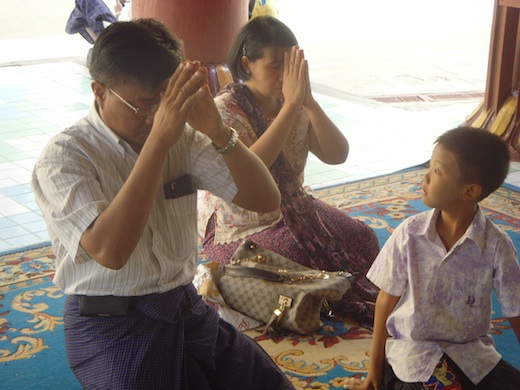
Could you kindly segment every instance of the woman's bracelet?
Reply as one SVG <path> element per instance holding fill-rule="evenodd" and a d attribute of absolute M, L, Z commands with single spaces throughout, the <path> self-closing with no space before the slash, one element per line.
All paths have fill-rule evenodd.
<path fill-rule="evenodd" d="M 230 137 L 227 143 L 224 147 L 221 148 L 217 147 L 214 143 L 212 143 L 217 152 L 221 154 L 227 154 L 233 149 L 236 144 L 238 140 L 238 134 L 237 132 L 234 128 L 230 127 L 229 128 L 231 131 Z"/>

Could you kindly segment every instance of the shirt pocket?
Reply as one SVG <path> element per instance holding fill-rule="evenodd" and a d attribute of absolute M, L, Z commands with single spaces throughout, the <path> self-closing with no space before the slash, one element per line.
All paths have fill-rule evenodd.
<path fill-rule="evenodd" d="M 160 244 L 160 251 L 167 257 L 182 257 L 191 254 L 193 250 L 196 250 L 197 227 L 197 223 L 196 219 L 197 215 L 197 196 L 194 194 L 172 199 L 166 199 L 161 203 L 161 207 L 157 209 L 151 224 L 154 237 Z"/>
<path fill-rule="evenodd" d="M 168 218 L 169 215 L 176 216 L 188 216 L 196 213 L 197 201 L 197 193 L 188 195 L 172 199 L 164 199 L 164 206 L 165 216 Z"/>
<path fill-rule="evenodd" d="M 460 270 L 459 275 L 455 275 L 444 280 L 445 283 L 438 283 L 437 286 L 439 288 L 437 304 L 439 308 L 439 317 L 436 321 L 444 334 L 443 339 L 449 340 L 455 342 L 464 342 L 475 338 L 482 334 L 487 332 L 485 328 L 489 327 L 489 319 L 491 311 L 492 276 L 488 274 L 488 270 L 481 270 L 481 272 L 471 272 L 466 275 Z"/>

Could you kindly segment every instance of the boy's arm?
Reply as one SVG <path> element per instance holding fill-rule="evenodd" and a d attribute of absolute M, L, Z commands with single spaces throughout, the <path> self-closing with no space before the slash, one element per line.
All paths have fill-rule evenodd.
<path fill-rule="evenodd" d="M 508 320 L 512 327 L 519 342 L 520 344 L 520 317 L 509 317 Z"/>
<path fill-rule="evenodd" d="M 373 336 L 371 353 L 371 357 L 368 369 L 368 374 L 365 380 L 349 378 L 345 381 L 344 389 L 359 389 L 364 390 L 369 389 L 380 390 L 382 386 L 383 373 L 385 357 L 385 346 L 388 335 L 386 324 L 387 319 L 395 307 L 400 297 L 391 295 L 381 290 L 376 301 Z"/>

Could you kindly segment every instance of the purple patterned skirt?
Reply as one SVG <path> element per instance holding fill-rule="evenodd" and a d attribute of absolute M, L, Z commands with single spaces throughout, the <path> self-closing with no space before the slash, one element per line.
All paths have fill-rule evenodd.
<path fill-rule="evenodd" d="M 340 301 L 330 304 L 336 312 L 346 313 L 365 321 L 370 321 L 373 317 L 374 303 L 377 296 L 378 290 L 365 276 L 367 272 L 379 251 L 379 245 L 377 237 L 374 231 L 364 223 L 350 217 L 344 212 L 318 199 L 313 199 L 315 209 L 322 220 L 327 222 L 329 230 L 334 235 L 342 235 L 343 246 L 347 245 L 347 252 L 353 256 L 333 264 L 322 258 L 312 257 L 294 240 L 289 228 L 283 220 L 274 226 L 258 233 L 250 235 L 246 238 L 260 245 L 310 268 L 330 271 L 341 270 L 347 270 L 356 276 L 356 281 L 351 290 Z M 208 222 L 203 245 L 204 252 L 209 260 L 223 264 L 228 264 L 230 259 L 242 240 L 238 240 L 228 244 L 215 244 L 215 213 Z"/>

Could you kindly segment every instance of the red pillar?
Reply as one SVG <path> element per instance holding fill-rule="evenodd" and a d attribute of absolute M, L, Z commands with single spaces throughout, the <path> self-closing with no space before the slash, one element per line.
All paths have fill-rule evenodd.
<path fill-rule="evenodd" d="M 220 85 L 232 79 L 225 65 L 228 51 L 240 28 L 248 21 L 248 0 L 132 0 L 132 7 L 133 18 L 148 17 L 157 18 L 166 24 L 171 31 L 184 42 L 186 57 L 193 60 L 200 60 L 202 64 L 210 70 L 210 85 L 214 93 L 224 85 Z"/>

